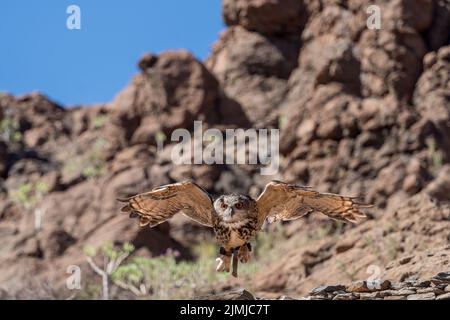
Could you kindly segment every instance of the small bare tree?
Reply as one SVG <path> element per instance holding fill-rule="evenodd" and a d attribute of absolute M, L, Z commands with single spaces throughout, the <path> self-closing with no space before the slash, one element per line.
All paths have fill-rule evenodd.
<path fill-rule="evenodd" d="M 102 280 L 102 300 L 109 300 L 109 284 L 111 276 L 119 267 L 126 258 L 133 252 L 134 246 L 129 243 L 125 243 L 120 249 L 116 250 L 114 249 L 113 245 L 108 243 L 102 246 L 101 250 L 103 258 L 103 266 L 99 267 L 94 260 L 97 251 L 94 247 L 90 246 L 86 246 L 84 250 L 86 257 L 87 262 L 94 272 L 100 276 Z"/>

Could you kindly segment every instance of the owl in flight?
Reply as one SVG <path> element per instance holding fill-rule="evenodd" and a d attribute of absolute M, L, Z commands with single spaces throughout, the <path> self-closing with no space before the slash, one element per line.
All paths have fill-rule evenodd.
<path fill-rule="evenodd" d="M 319 212 L 333 219 L 348 222 L 356 223 L 358 218 L 363 218 L 367 216 L 359 209 L 372 206 L 356 202 L 356 198 L 326 193 L 320 193 L 309 188 L 276 181 L 269 182 L 259 197 L 255 200 L 249 196 L 234 194 L 221 196 L 215 200 L 202 188 L 194 182 L 187 181 L 159 187 L 147 192 L 124 199 L 117 199 L 122 202 L 127 202 L 120 211 L 129 213 L 131 218 L 139 218 L 139 225 L 153 227 L 169 219 L 177 213 L 182 213 L 200 224 L 213 228 L 217 241 L 220 246 L 217 271 L 223 271 L 230 272 L 231 262 L 233 255 L 233 275 L 237 276 L 237 261 L 244 263 L 249 261 L 251 248 L 250 241 L 261 228 L 266 219 L 269 223 L 279 220 L 284 221 L 297 219 L 311 213 Z"/>

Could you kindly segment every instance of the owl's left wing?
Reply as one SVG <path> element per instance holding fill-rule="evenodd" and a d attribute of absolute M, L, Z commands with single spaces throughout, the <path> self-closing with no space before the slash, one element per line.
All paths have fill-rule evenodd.
<path fill-rule="evenodd" d="M 293 220 L 304 216 L 310 213 L 319 212 L 328 216 L 333 219 L 356 223 L 358 218 L 365 218 L 366 216 L 359 208 L 367 208 L 372 206 L 356 202 L 356 198 L 327 193 L 321 193 L 313 190 L 307 187 L 303 187 L 276 181 L 272 181 L 266 185 L 264 190 L 257 200 L 258 220 L 258 230 L 267 218 L 270 223 L 279 220 Z"/>
<path fill-rule="evenodd" d="M 153 227 L 169 219 L 177 213 L 182 213 L 197 222 L 204 225 L 212 227 L 213 221 L 214 209 L 212 199 L 206 191 L 193 182 L 189 181 L 171 184 L 159 187 L 145 193 L 140 194 L 124 199 L 117 199 L 122 202 L 126 202 L 126 205 L 120 211 L 129 213 L 131 217 L 139 217 L 141 226 L 150 225 L 148 226 Z"/>

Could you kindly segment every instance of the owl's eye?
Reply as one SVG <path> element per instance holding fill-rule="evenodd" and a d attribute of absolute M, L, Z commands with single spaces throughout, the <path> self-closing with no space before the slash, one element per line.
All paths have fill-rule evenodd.
<path fill-rule="evenodd" d="M 222 203 L 221 206 L 222 209 L 226 209 L 227 207 L 228 206 L 224 203 Z"/>
<path fill-rule="evenodd" d="M 235 206 L 236 209 L 242 209 L 243 206 L 242 202 L 238 202 Z"/>

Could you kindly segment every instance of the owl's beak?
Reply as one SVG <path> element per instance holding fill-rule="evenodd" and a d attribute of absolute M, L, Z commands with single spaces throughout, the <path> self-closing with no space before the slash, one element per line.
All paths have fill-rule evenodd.
<path fill-rule="evenodd" d="M 234 213 L 234 212 L 233 208 L 229 207 L 225 210 L 224 214 L 224 218 L 227 219 L 231 219 L 233 217 Z"/>

